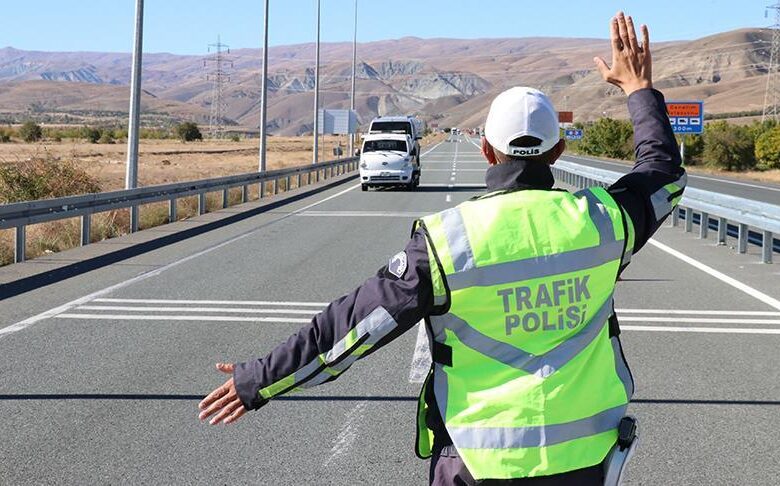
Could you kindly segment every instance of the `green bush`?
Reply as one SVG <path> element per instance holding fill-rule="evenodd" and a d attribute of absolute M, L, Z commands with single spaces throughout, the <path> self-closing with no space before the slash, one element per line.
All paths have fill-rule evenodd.
<path fill-rule="evenodd" d="M 708 124 L 705 128 L 703 157 L 705 164 L 711 167 L 731 171 L 739 171 L 751 169 L 756 165 L 754 139 L 749 127 L 732 125 L 724 121 L 717 121 Z"/>
<path fill-rule="evenodd" d="M 234 142 L 240 142 L 240 138 L 239 135 L 232 135 L 230 138 L 231 141 Z"/>
<path fill-rule="evenodd" d="M 6 163 L 0 164 L 0 204 L 26 201 L 100 192 L 101 188 L 97 180 L 82 169 L 75 166 L 72 162 L 59 160 L 51 157 L 35 158 L 22 162 Z"/>
<path fill-rule="evenodd" d="M 757 160 L 757 169 L 762 170 L 780 169 L 780 127 L 774 127 L 773 129 L 766 131 L 757 138 L 755 142 L 755 156 Z"/>
<path fill-rule="evenodd" d="M 11 141 L 11 134 L 10 130 L 8 130 L 0 128 L 0 143 L 10 143 Z"/>
<path fill-rule="evenodd" d="M 195 123 L 189 122 L 185 122 L 180 124 L 176 127 L 176 132 L 179 139 L 183 142 L 189 142 L 197 140 L 203 140 L 203 136 L 198 127 Z"/>
<path fill-rule="evenodd" d="M 29 122 L 25 122 L 19 130 L 19 136 L 26 142 L 30 143 L 40 141 L 43 135 L 43 132 L 41 126 L 31 121 L 27 121 Z"/>
<path fill-rule="evenodd" d="M 83 137 L 90 143 L 94 144 L 98 143 L 102 135 L 100 129 L 91 127 L 83 127 Z"/>
<path fill-rule="evenodd" d="M 103 144 L 113 144 L 115 141 L 113 133 L 111 130 L 103 130 L 101 135 L 98 141 L 98 143 Z"/>
<path fill-rule="evenodd" d="M 625 120 L 616 120 L 609 118 L 602 118 L 585 128 L 583 139 L 577 144 L 577 148 L 582 152 L 588 155 L 600 156 L 604 156 L 617 159 L 627 159 L 633 157 L 633 129 L 631 123 Z"/>
<path fill-rule="evenodd" d="M 704 138 L 700 135 L 687 135 L 689 136 L 682 137 L 678 136 L 678 144 L 685 143 L 685 165 L 698 165 L 702 163 L 702 158 L 704 150 Z"/>

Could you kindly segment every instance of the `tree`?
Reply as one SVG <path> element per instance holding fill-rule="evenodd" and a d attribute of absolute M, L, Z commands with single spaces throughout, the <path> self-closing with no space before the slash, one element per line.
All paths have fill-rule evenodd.
<path fill-rule="evenodd" d="M 754 139 L 748 127 L 732 125 L 724 121 L 716 121 L 708 124 L 705 129 L 703 158 L 706 165 L 712 167 L 729 171 L 738 171 L 752 169 L 756 163 L 754 143 Z"/>
<path fill-rule="evenodd" d="M 114 136 L 112 130 L 104 129 L 98 141 L 101 144 L 113 144 L 115 141 Z"/>
<path fill-rule="evenodd" d="M 178 125 L 177 124 L 176 131 L 179 139 L 183 142 L 189 142 L 197 140 L 203 140 L 203 137 L 198 127 L 195 123 L 191 122 L 186 122 Z"/>
<path fill-rule="evenodd" d="M 28 121 L 23 124 L 19 131 L 19 136 L 26 142 L 30 143 L 40 141 L 43 135 L 41 126 L 32 121 Z"/>
<path fill-rule="evenodd" d="M 755 143 L 755 156 L 758 162 L 756 168 L 762 170 L 780 169 L 780 127 L 775 126 L 773 129 L 766 131 L 758 137 Z"/>
<path fill-rule="evenodd" d="M 625 120 L 616 120 L 609 118 L 602 118 L 597 121 L 585 129 L 583 138 L 579 145 L 579 149 L 587 155 L 604 156 L 619 159 L 627 159 L 631 157 L 633 153 L 633 129 L 631 123 Z"/>

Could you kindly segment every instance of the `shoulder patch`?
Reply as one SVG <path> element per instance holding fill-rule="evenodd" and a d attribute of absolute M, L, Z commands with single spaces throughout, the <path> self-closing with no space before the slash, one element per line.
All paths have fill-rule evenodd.
<path fill-rule="evenodd" d="M 390 259 L 388 266 L 388 271 L 392 274 L 401 279 L 406 272 L 408 263 L 408 259 L 405 251 L 401 251 Z"/>

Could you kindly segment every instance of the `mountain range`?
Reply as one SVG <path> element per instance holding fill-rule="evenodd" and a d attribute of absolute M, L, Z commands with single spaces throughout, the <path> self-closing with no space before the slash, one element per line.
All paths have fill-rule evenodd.
<path fill-rule="evenodd" d="M 558 109 L 575 111 L 575 120 L 587 121 L 602 116 L 627 117 L 624 99 L 617 90 L 603 82 L 593 67 L 593 56 L 609 56 L 609 41 L 602 39 L 547 38 L 467 39 L 428 39 L 406 38 L 358 44 L 356 109 L 365 123 L 377 115 L 413 113 L 441 126 L 481 126 L 492 98 L 504 89 L 517 85 L 534 86 L 550 94 Z M 131 55 L 122 53 L 25 51 L 8 47 L 0 49 L 0 120 L 19 120 L 33 115 L 44 116 L 52 123 L 82 123 L 121 118 L 128 110 Z M 690 41 L 653 44 L 655 85 L 670 99 L 703 99 L 708 114 L 759 110 L 763 105 L 771 42 L 771 30 L 741 29 Z M 207 56 L 144 54 L 142 107 L 147 124 L 157 120 L 188 120 L 207 124 L 213 98 Z M 314 44 L 270 47 L 268 128 L 274 134 L 295 135 L 311 132 L 314 79 Z M 224 55 L 229 81 L 224 88 L 227 122 L 240 130 L 253 131 L 259 125 L 261 49 L 238 49 Z M 326 43 L 321 46 L 321 98 L 324 108 L 349 108 L 352 45 L 348 43 Z"/>

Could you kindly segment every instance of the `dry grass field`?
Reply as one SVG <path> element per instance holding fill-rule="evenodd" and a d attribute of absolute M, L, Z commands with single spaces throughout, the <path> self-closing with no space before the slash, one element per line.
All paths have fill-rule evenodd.
<path fill-rule="evenodd" d="M 139 168 L 139 185 L 144 186 L 203 179 L 254 172 L 258 167 L 258 140 L 226 141 L 210 141 L 189 143 L 167 140 L 142 140 L 140 145 Z M 0 145 L 0 164 L 22 164 L 34 160 L 65 162 L 81 169 L 97 183 L 103 192 L 124 188 L 126 151 L 126 144 L 91 144 L 80 141 L 64 141 L 57 143 L 43 142 L 35 144 L 10 143 Z M 30 259 L 76 246 L 79 242 L 79 221 L 71 219 L 27 227 L 27 255 Z M 268 137 L 267 170 L 305 165 L 312 162 L 312 137 Z M 91 241 L 99 241 L 126 233 L 129 226 L 129 211 L 121 210 L 98 214 L 93 217 Z M 142 229 L 168 223 L 167 203 L 142 206 L 140 217 L 140 225 Z M 347 150 L 345 137 L 327 137 L 320 139 L 320 161 L 334 160 L 333 149 L 340 143 L 346 155 Z M 2 230 L 0 234 L 0 266 L 13 262 L 13 230 Z M 179 199 L 178 218 L 185 219 L 194 216 L 197 210 L 197 199 L 193 198 Z M 221 207 L 221 200 L 218 194 L 210 194 L 207 203 L 208 211 Z M 441 141 L 445 135 L 438 134 L 423 140 L 423 146 Z M 236 189 L 230 193 L 231 205 L 240 202 L 240 190 Z M 250 200 L 257 197 L 257 187 L 250 189 Z M 282 191 L 286 189 L 282 180 Z"/>

